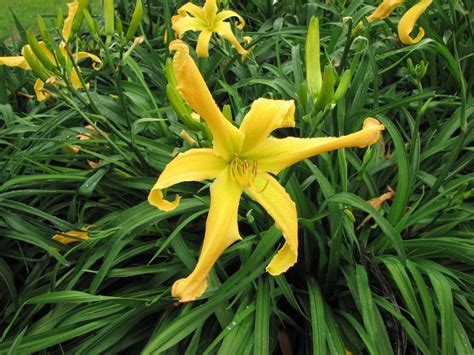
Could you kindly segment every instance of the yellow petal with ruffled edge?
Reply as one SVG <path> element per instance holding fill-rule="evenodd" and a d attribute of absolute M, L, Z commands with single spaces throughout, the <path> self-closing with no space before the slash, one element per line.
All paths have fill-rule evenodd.
<path fill-rule="evenodd" d="M 413 30 L 418 19 L 425 11 L 429 7 L 432 2 L 431 0 L 422 0 L 409 9 L 402 17 L 398 25 L 398 34 L 401 42 L 408 45 L 418 43 L 424 37 L 425 33 L 424 29 L 421 26 L 418 31 L 418 35 L 414 38 L 410 37 L 410 34 Z"/>
<path fill-rule="evenodd" d="M 396 8 L 402 5 L 405 1 L 406 0 L 384 0 L 374 11 L 371 15 L 367 17 L 367 21 L 370 23 L 379 20 L 387 18 Z"/>
<path fill-rule="evenodd" d="M 71 33 L 73 23 L 78 9 L 79 3 L 77 0 L 76 2 L 72 2 L 67 4 L 68 8 L 68 15 L 64 22 L 62 32 L 63 38 L 66 42 L 68 40 Z"/>
<path fill-rule="evenodd" d="M 26 60 L 23 56 L 11 56 L 9 57 L 0 57 L 0 65 L 4 65 L 12 67 L 18 67 L 25 70 L 30 69 L 30 68 Z"/>
<path fill-rule="evenodd" d="M 245 192 L 265 209 L 274 220 L 277 227 L 281 230 L 285 240 L 285 244 L 274 257 L 266 269 L 271 275 L 276 276 L 284 272 L 296 263 L 298 252 L 298 237 L 297 232 L 298 226 L 296 205 L 280 183 L 273 177 L 269 174 L 264 173 L 257 175 L 252 186 L 246 188 Z"/>
<path fill-rule="evenodd" d="M 241 158 L 250 161 L 256 160 L 258 163 L 258 171 L 269 172 L 276 174 L 282 170 L 300 161 L 322 153 L 342 148 L 357 147 L 365 147 L 373 144 L 379 141 L 384 126 L 373 118 L 367 118 L 364 122 L 363 129 L 355 133 L 339 137 L 303 138 L 290 137 L 279 139 L 271 137 L 257 147 L 245 153 Z"/>
<path fill-rule="evenodd" d="M 167 165 L 150 192 L 148 199 L 150 204 L 164 211 L 170 211 L 176 208 L 179 203 L 179 195 L 172 203 L 163 199 L 163 195 L 161 190 L 178 183 L 188 181 L 199 181 L 216 178 L 227 166 L 227 162 L 221 158 L 217 157 L 214 153 L 212 149 L 202 148 L 204 149 L 192 149 L 184 153 L 179 154 Z"/>
<path fill-rule="evenodd" d="M 44 88 L 44 83 L 42 80 L 38 79 L 37 79 L 34 85 L 34 90 L 38 101 L 43 101 L 49 98 L 50 97 L 50 93 L 45 89 Z"/>
<path fill-rule="evenodd" d="M 232 158 L 234 153 L 240 151 L 244 138 L 243 134 L 226 119 L 215 102 L 202 76 L 193 60 L 189 54 L 188 46 L 180 40 L 175 40 L 170 43 L 170 50 L 176 51 L 173 58 L 173 65 L 177 82 L 176 88 L 190 107 L 202 117 L 208 125 L 213 135 L 213 146 L 216 154 L 228 160 Z"/>
<path fill-rule="evenodd" d="M 86 52 L 78 52 L 73 54 L 74 61 L 77 63 L 78 61 L 82 59 L 89 58 L 93 61 L 92 66 L 94 70 L 100 70 L 102 66 L 102 60 L 97 56 L 93 54 Z"/>
<path fill-rule="evenodd" d="M 207 31 L 208 29 L 207 25 L 200 19 L 188 16 L 188 15 L 183 16 L 179 15 L 176 15 L 171 18 L 172 23 L 172 27 L 174 31 L 175 31 L 179 38 L 182 38 L 187 31 Z"/>
<path fill-rule="evenodd" d="M 253 102 L 249 111 L 245 116 L 240 127 L 240 131 L 244 133 L 245 137 L 242 152 L 244 152 L 256 147 L 267 138 L 270 133 L 276 129 L 286 127 L 295 127 L 295 121 L 294 117 L 295 109 L 295 105 L 293 100 L 277 100 L 260 98 Z"/>
<path fill-rule="evenodd" d="M 203 30 L 199 35 L 196 49 L 196 53 L 198 57 L 207 58 L 209 55 L 208 50 L 209 44 L 212 34 L 212 32 L 207 30 Z"/>
<path fill-rule="evenodd" d="M 214 30 L 220 37 L 230 42 L 237 50 L 240 55 L 241 53 L 241 55 L 243 59 L 247 57 L 249 53 L 250 52 L 245 49 L 244 49 L 233 33 L 230 23 L 226 22 L 220 22 L 215 25 Z"/>
<path fill-rule="evenodd" d="M 210 208 L 206 224 L 206 229 L 203 246 L 196 266 L 192 273 L 187 277 L 176 281 L 172 288 L 172 295 L 179 298 L 179 302 L 185 302 L 192 301 L 201 296 L 207 288 L 207 282 L 208 274 L 221 254 L 232 244 L 236 241 L 241 239 L 238 229 L 238 221 L 237 223 L 239 201 L 242 191 L 242 186 L 235 181 L 231 176 L 228 169 L 225 169 L 216 179 L 211 186 L 210 190 L 211 198 Z"/>

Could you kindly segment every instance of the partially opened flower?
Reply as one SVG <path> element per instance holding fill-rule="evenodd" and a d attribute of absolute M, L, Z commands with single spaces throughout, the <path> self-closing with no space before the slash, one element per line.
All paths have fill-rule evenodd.
<path fill-rule="evenodd" d="M 424 29 L 420 26 L 418 34 L 414 39 L 409 35 L 413 30 L 419 17 L 420 17 L 432 2 L 432 0 L 421 0 L 408 10 L 402 17 L 398 25 L 398 34 L 401 42 L 405 44 L 416 44 L 424 37 L 425 33 Z M 406 0 L 384 0 L 371 15 L 366 18 L 369 23 L 379 20 L 387 18 L 395 9 L 403 4 Z"/>
<path fill-rule="evenodd" d="M 71 61 L 67 51 L 67 41 L 71 34 L 72 25 L 80 2 L 73 2 L 68 4 L 68 15 L 63 25 L 62 34 L 63 39 L 58 50 L 54 53 L 62 58 L 58 58 L 54 55 L 43 41 L 38 42 L 38 49 L 46 59 L 51 63 L 53 67 L 57 68 L 57 72 L 61 72 L 61 68 L 64 73 L 69 79 L 72 86 L 76 89 L 82 89 L 84 86 L 81 81 L 78 72 Z M 50 94 L 44 87 L 45 83 L 52 86 L 60 86 L 64 85 L 63 81 L 58 79 L 57 75 L 47 68 L 40 64 L 42 60 L 38 60 L 36 64 L 41 65 L 41 69 L 50 77 L 47 80 L 37 79 L 34 85 L 35 94 L 39 102 L 49 98 Z M 0 57 L 0 65 L 4 65 L 12 67 L 17 67 L 27 70 L 32 70 L 31 65 L 25 57 L 25 51 L 27 50 L 33 53 L 30 45 L 25 45 L 21 51 L 21 56 Z M 96 70 L 100 69 L 102 62 L 96 55 L 86 52 L 77 52 L 72 54 L 72 59 L 76 65 L 81 59 L 90 58 L 93 62 L 93 68 Z M 58 61 L 64 63 L 62 65 Z M 88 84 L 84 85 L 88 88 Z M 37 60 L 36 56 L 34 59 Z"/>
<path fill-rule="evenodd" d="M 209 57 L 208 48 L 212 33 L 216 33 L 222 38 L 230 42 L 244 58 L 248 55 L 248 51 L 243 48 L 233 33 L 230 23 L 224 21 L 233 17 L 237 18 L 236 28 L 241 29 L 245 26 L 245 22 L 241 16 L 234 11 L 230 10 L 225 10 L 218 12 L 216 0 L 206 0 L 205 5 L 201 8 L 189 2 L 185 4 L 178 10 L 178 15 L 172 16 L 172 28 L 181 39 L 188 30 L 201 32 L 198 38 L 196 52 L 199 57 Z"/>
<path fill-rule="evenodd" d="M 167 165 L 152 189 L 148 197 L 149 203 L 164 211 L 170 211 L 177 207 L 180 200 L 179 195 L 171 202 L 164 199 L 162 190 L 175 184 L 186 181 L 202 181 L 208 179 L 215 179 L 210 188 L 211 200 L 202 250 L 197 264 L 194 270 L 189 276 L 174 283 L 171 293 L 182 302 L 191 301 L 203 294 L 207 287 L 207 276 L 216 261 L 226 248 L 236 241 L 241 239 L 237 225 L 239 200 L 243 192 L 260 204 L 272 217 L 285 238 L 285 244 L 268 265 L 266 270 L 272 275 L 279 275 L 296 263 L 298 250 L 297 223 L 297 213 L 295 204 L 283 187 L 274 176 L 284 169 L 300 161 L 318 154 L 344 147 L 365 147 L 378 141 L 384 128 L 378 121 L 372 118 L 367 118 L 361 131 L 342 137 L 301 138 L 291 137 L 280 139 L 269 136 L 273 130 L 284 127 L 295 127 L 295 105 L 293 100 L 276 100 L 261 98 L 255 101 L 246 115 L 239 129 L 226 119 L 213 99 L 205 82 L 189 53 L 188 48 L 181 40 L 175 40 L 170 45 L 170 49 L 176 52 L 173 59 L 173 64 L 177 81 L 177 88 L 191 108 L 201 116 L 208 125 L 213 135 L 213 147 L 192 149 L 178 155 Z"/>

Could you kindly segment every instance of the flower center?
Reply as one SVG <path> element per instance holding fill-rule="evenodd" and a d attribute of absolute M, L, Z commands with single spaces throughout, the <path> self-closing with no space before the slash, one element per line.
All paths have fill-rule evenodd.
<path fill-rule="evenodd" d="M 240 157 L 235 153 L 233 159 L 230 164 L 230 171 L 232 176 L 236 181 L 242 185 L 247 187 L 251 186 L 253 181 L 257 174 L 257 161 L 254 159 L 250 165 L 249 161 L 240 159 Z"/>

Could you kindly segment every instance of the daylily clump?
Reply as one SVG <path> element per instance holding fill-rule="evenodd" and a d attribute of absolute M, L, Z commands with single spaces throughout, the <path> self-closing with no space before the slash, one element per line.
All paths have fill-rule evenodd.
<path fill-rule="evenodd" d="M 230 10 L 225 10 L 218 12 L 216 0 L 207 0 L 202 8 L 190 2 L 186 3 L 182 7 L 178 9 L 178 15 L 172 16 L 172 27 L 180 39 L 184 36 L 185 32 L 190 30 L 201 32 L 198 38 L 196 52 L 199 57 L 209 57 L 208 51 L 209 43 L 213 33 L 217 33 L 218 36 L 230 42 L 244 58 L 247 56 L 249 51 L 245 50 L 234 35 L 230 23 L 224 21 L 235 16 L 238 20 L 236 27 L 241 30 L 246 25 L 244 20 L 237 12 Z M 250 41 L 248 36 L 243 39 L 246 42 Z"/>
<path fill-rule="evenodd" d="M 432 2 L 432 0 L 421 0 L 412 7 L 402 16 L 398 25 L 398 34 L 401 42 L 405 44 L 416 44 L 424 37 L 425 33 L 424 29 L 420 26 L 417 37 L 413 38 L 409 35 L 413 30 L 418 19 L 424 12 Z M 387 18 L 394 10 L 403 4 L 407 0 L 384 0 L 371 15 L 366 18 L 369 23 L 379 20 Z"/>
<path fill-rule="evenodd" d="M 79 2 L 68 3 L 68 15 L 64 22 L 62 30 L 62 40 L 58 48 L 53 53 L 48 47 L 44 41 L 38 41 L 38 49 L 44 56 L 43 60 L 47 60 L 51 64 L 52 70 L 41 64 L 42 60 L 37 57 L 29 44 L 22 47 L 21 56 L 0 57 L 0 65 L 4 65 L 12 67 L 17 67 L 26 70 L 31 70 L 33 65 L 39 66 L 40 71 L 44 73 L 47 78 L 38 78 L 34 85 L 35 93 L 38 101 L 42 101 L 50 97 L 50 93 L 44 88 L 45 83 L 50 85 L 60 87 L 65 85 L 59 76 L 66 76 L 70 81 L 73 88 L 78 89 L 85 88 L 80 79 L 79 74 L 73 64 L 68 53 L 67 43 L 71 35 L 74 21 L 79 6 Z M 101 59 L 95 55 L 87 52 L 76 52 L 71 55 L 75 65 L 82 59 L 89 58 L 93 61 L 93 68 L 97 70 L 101 67 L 102 63 Z M 35 64 L 28 61 L 25 52 L 30 52 Z M 88 88 L 88 84 L 84 85 Z"/>
<path fill-rule="evenodd" d="M 350 135 L 339 137 L 302 138 L 290 137 L 280 139 L 270 136 L 271 132 L 279 128 L 295 126 L 295 105 L 293 100 L 277 100 L 261 98 L 255 101 L 246 115 L 239 129 L 226 119 L 214 100 L 203 78 L 189 53 L 188 47 L 181 40 L 175 40 L 170 45 L 170 50 L 175 51 L 173 65 L 176 76 L 177 88 L 187 103 L 208 125 L 213 137 L 213 147 L 191 149 L 176 156 L 166 167 L 151 190 L 148 199 L 149 203 L 164 211 L 171 211 L 179 205 L 180 197 L 171 202 L 164 199 L 162 190 L 175 184 L 186 181 L 201 181 L 209 179 L 215 179 L 210 188 L 211 201 L 202 251 L 195 269 L 189 276 L 174 283 L 171 294 L 183 302 L 191 301 L 202 295 L 207 288 L 208 273 L 224 250 L 236 241 L 241 239 L 237 225 L 239 200 L 243 192 L 260 204 L 272 217 L 285 238 L 285 244 L 268 265 L 266 270 L 272 275 L 279 275 L 296 263 L 298 254 L 297 213 L 295 204 L 283 187 L 274 176 L 287 167 L 312 156 L 340 148 L 353 147 L 365 147 L 378 141 L 384 128 L 375 118 L 367 118 L 364 122 L 363 129 Z"/>

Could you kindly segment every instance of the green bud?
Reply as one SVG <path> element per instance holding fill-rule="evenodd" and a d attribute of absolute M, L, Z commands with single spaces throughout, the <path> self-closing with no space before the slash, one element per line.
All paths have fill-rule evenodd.
<path fill-rule="evenodd" d="M 123 36 L 123 28 L 122 21 L 119 19 L 121 18 L 117 18 L 116 26 L 117 34 L 118 34 L 120 38 L 121 37 Z"/>
<path fill-rule="evenodd" d="M 315 108 L 318 110 L 323 110 L 326 106 L 332 102 L 334 95 L 334 88 L 336 79 L 334 71 L 332 65 L 326 65 L 324 69 L 323 77 L 322 81 L 321 90 L 318 95 L 315 104 Z"/>
<path fill-rule="evenodd" d="M 141 0 L 137 0 L 136 4 L 129 27 L 128 28 L 125 40 L 127 42 L 129 42 L 135 34 L 139 26 L 143 16 L 143 5 Z"/>
<path fill-rule="evenodd" d="M 109 43 L 114 32 L 115 9 L 114 4 L 114 0 L 104 0 L 104 21 L 105 33 L 107 37 L 107 38 L 106 42 Z"/>
<path fill-rule="evenodd" d="M 66 66 L 66 57 L 65 59 L 63 53 L 60 49 L 60 47 L 56 47 L 54 50 L 55 57 L 59 64 L 58 66 L 65 68 Z"/>
<path fill-rule="evenodd" d="M 100 31 L 99 25 L 97 21 L 93 19 L 88 10 L 84 8 L 83 13 L 84 17 L 86 21 L 87 26 L 90 32 L 98 35 Z"/>
<path fill-rule="evenodd" d="M 79 30 L 82 24 L 84 17 L 84 10 L 88 10 L 87 9 L 89 2 L 89 0 L 79 0 L 79 3 L 77 12 L 75 16 L 71 31 L 71 35 Z"/>
<path fill-rule="evenodd" d="M 233 119 L 232 114 L 231 108 L 230 105 L 227 104 L 223 106 L 223 110 L 222 111 L 224 116 L 228 121 L 232 122 Z"/>
<path fill-rule="evenodd" d="M 314 99 L 319 93 L 321 89 L 322 83 L 320 60 L 320 44 L 319 25 L 319 21 L 317 17 L 312 17 L 309 24 L 308 31 L 306 39 L 305 48 L 306 79 L 309 92 Z"/>
<path fill-rule="evenodd" d="M 64 19 L 63 11 L 61 7 L 57 7 L 56 14 L 56 26 L 57 28 L 61 28 L 63 27 Z"/>
<path fill-rule="evenodd" d="M 56 72 L 57 70 L 56 65 L 52 63 L 50 59 L 45 51 L 45 49 L 41 47 L 35 36 L 32 32 L 28 31 L 27 32 L 27 39 L 31 50 L 35 56 L 45 67 L 51 71 Z"/>
<path fill-rule="evenodd" d="M 167 84 L 166 89 L 167 96 L 170 103 L 173 108 L 184 125 L 190 129 L 195 130 L 201 130 L 201 124 L 191 116 L 192 111 L 189 108 L 185 103 L 181 95 L 175 87 L 171 84 Z"/>
<path fill-rule="evenodd" d="M 42 81 L 46 82 L 50 76 L 46 69 L 44 67 L 37 59 L 33 53 L 29 46 L 25 46 L 23 54 L 31 69 L 37 78 L 41 79 Z"/>
<path fill-rule="evenodd" d="M 335 103 L 336 103 L 341 99 L 342 99 L 347 91 L 350 85 L 351 81 L 351 72 L 350 70 L 346 70 L 342 75 L 338 86 L 334 94 L 333 101 Z"/>
<path fill-rule="evenodd" d="M 173 62 L 171 58 L 167 58 L 165 68 L 166 77 L 169 84 L 170 83 L 174 88 L 177 84 L 177 81 L 175 75 L 173 66 Z"/>
<path fill-rule="evenodd" d="M 299 86 L 298 93 L 298 100 L 302 107 L 306 107 L 308 99 L 308 91 L 307 86 L 303 83 Z"/>
<path fill-rule="evenodd" d="M 37 23 L 39 31 L 43 40 L 48 46 L 52 46 L 52 39 L 50 34 L 46 27 L 46 26 L 43 19 L 39 14 L 37 17 Z"/>

